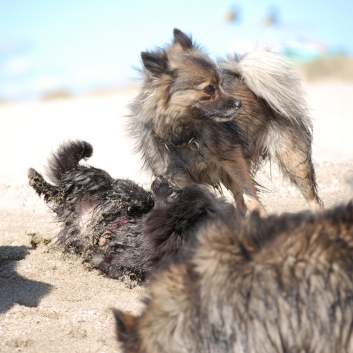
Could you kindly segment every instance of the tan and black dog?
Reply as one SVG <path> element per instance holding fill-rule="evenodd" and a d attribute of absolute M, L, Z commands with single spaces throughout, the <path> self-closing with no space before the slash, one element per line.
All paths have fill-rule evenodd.
<path fill-rule="evenodd" d="M 258 197 L 254 177 L 263 160 L 269 159 L 277 161 L 282 171 L 300 190 L 311 207 L 318 208 L 323 204 L 317 194 L 314 168 L 311 159 L 312 125 L 306 106 L 298 74 L 292 70 L 286 59 L 280 55 L 264 50 L 257 50 L 241 58 L 233 58 L 220 62 L 218 67 L 192 39 L 176 28 L 172 44 L 155 51 L 141 53 L 143 82 L 140 92 L 131 106 L 128 128 L 136 143 L 136 151 L 141 154 L 144 166 L 156 176 L 161 174 L 170 182 L 178 187 L 183 187 L 193 182 L 207 185 L 219 189 L 222 184 L 233 194 L 237 206 L 243 213 L 257 209 L 263 215 L 267 214 Z"/>

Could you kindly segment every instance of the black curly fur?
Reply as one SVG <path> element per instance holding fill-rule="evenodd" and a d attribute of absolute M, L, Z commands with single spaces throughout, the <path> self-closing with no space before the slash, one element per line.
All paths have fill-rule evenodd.
<path fill-rule="evenodd" d="M 77 168 L 78 168 L 80 160 L 85 159 L 85 160 L 91 157 L 93 153 L 93 148 L 90 144 L 85 141 L 68 141 L 65 143 L 60 145 L 56 152 L 52 154 L 48 161 L 48 166 L 46 172 L 48 179 L 55 184 L 59 184 L 64 174 Z"/>
<path fill-rule="evenodd" d="M 234 212 L 234 208 L 221 199 L 218 199 L 204 187 L 199 185 L 191 185 L 181 190 L 175 188 L 162 177 L 157 177 L 152 184 L 152 193 L 146 191 L 131 180 L 121 179 L 114 179 L 104 170 L 79 164 L 80 160 L 92 155 L 93 147 L 85 141 L 71 141 L 60 146 L 57 153 L 53 153 L 48 162 L 48 172 L 55 185 L 49 184 L 35 169 L 30 169 L 28 173 L 29 183 L 55 213 L 58 221 L 62 226 L 55 243 L 65 250 L 79 254 L 94 267 L 100 269 L 110 277 L 117 278 L 128 275 L 135 280 L 141 280 L 163 260 L 176 252 L 203 221 L 216 215 Z"/>

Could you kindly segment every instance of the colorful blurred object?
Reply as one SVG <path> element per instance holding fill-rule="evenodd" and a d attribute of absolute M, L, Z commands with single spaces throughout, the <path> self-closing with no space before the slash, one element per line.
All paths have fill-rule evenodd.
<path fill-rule="evenodd" d="M 282 47 L 282 53 L 286 56 L 293 61 L 300 62 L 306 62 L 328 54 L 330 53 L 333 54 L 329 49 L 327 45 L 316 41 L 305 39 L 301 39 L 297 40 L 288 40 L 283 42 Z"/>
<path fill-rule="evenodd" d="M 241 11 L 240 7 L 234 4 L 222 11 L 221 17 L 224 21 L 229 23 L 236 24 L 240 22 L 241 18 Z"/>
<path fill-rule="evenodd" d="M 278 26 L 280 22 L 279 19 L 279 9 L 276 7 L 270 7 L 267 12 L 264 19 L 263 18 L 262 25 L 265 27 L 271 27 Z"/>

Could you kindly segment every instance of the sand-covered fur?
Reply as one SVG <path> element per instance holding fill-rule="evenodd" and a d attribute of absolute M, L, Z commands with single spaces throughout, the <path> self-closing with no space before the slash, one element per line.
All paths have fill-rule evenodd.
<path fill-rule="evenodd" d="M 193 241 L 188 243 L 175 261 L 164 269 L 152 282 L 143 313 L 136 317 L 114 310 L 117 322 L 118 338 L 125 352 L 170 352 L 218 352 L 351 352 L 353 347 L 353 202 L 320 213 L 304 212 L 293 214 L 274 215 L 262 220 L 255 212 L 240 225 L 233 219 L 219 219 L 202 228 Z"/>
<path fill-rule="evenodd" d="M 127 275 L 134 280 L 143 280 L 146 274 L 156 268 L 160 262 L 176 253 L 203 221 L 212 217 L 232 213 L 234 209 L 224 201 L 215 197 L 203 186 L 192 184 L 181 190 L 173 187 L 161 176 L 155 179 L 151 187 L 152 192 L 146 191 L 131 180 L 125 179 L 113 179 L 106 171 L 79 163 L 81 159 L 89 158 L 93 151 L 92 145 L 84 141 L 70 141 L 61 145 L 48 161 L 47 173 L 53 184 L 48 183 L 34 168 L 29 170 L 29 183 L 51 208 L 55 213 L 61 228 L 55 243 L 65 250 L 82 255 L 86 262 L 106 273 L 109 277 L 118 278 Z"/>

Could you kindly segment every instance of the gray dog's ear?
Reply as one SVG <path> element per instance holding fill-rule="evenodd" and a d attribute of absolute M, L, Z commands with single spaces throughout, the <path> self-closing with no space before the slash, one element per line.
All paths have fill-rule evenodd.
<path fill-rule="evenodd" d="M 168 73 L 169 69 L 168 62 L 168 58 L 165 51 L 162 51 L 157 53 L 149 52 L 141 52 L 141 56 L 143 64 L 145 68 L 152 76 L 159 77 L 164 73 Z"/>
<path fill-rule="evenodd" d="M 179 30 L 180 29 L 175 28 L 173 32 L 174 36 L 173 44 L 179 44 L 182 48 L 185 51 L 194 49 L 194 44 L 191 36 L 187 36 L 186 34 Z"/>
<path fill-rule="evenodd" d="M 131 315 L 114 308 L 111 308 L 112 311 L 116 321 L 116 329 L 117 337 L 118 341 L 124 344 L 128 342 L 129 338 L 131 339 L 130 334 L 131 336 L 134 331 L 135 319 L 135 317 Z"/>

